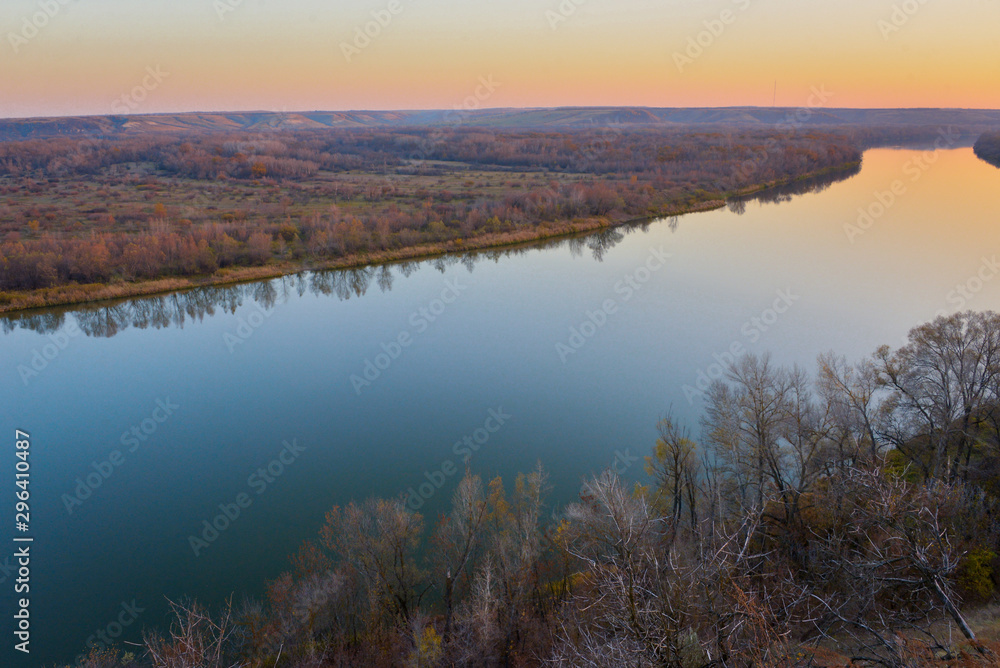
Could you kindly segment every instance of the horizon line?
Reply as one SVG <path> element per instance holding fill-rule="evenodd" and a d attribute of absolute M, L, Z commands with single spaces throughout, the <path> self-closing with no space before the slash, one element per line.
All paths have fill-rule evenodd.
<path fill-rule="evenodd" d="M 414 113 L 459 112 L 469 114 L 506 111 L 548 111 L 571 110 L 719 110 L 750 109 L 767 111 L 809 109 L 832 111 L 965 111 L 1000 112 L 1000 108 L 980 107 L 887 107 L 783 106 L 737 105 L 711 106 L 594 105 L 593 105 L 570 105 L 566 106 L 485 107 L 475 109 L 435 108 L 379 108 L 284 110 L 250 109 L 167 111 L 122 114 L 116 113 L 95 114 L 91 113 L 37 116 L 1 116 L 0 121 L 21 121 L 86 118 L 139 117 L 153 117 L 157 116 L 247 114 L 259 113 L 267 114 L 354 113 Z"/>

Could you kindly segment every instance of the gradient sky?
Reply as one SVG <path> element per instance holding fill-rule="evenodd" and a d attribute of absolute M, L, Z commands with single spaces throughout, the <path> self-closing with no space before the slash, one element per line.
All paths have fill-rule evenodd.
<path fill-rule="evenodd" d="M 832 92 L 828 107 L 945 107 L 1000 108 L 1000 0 L 803 0 L 395 0 L 400 11 L 349 63 L 342 49 L 388 0 L 4 0 L 0 4 L 0 117 L 91 114 L 234 110 L 312 110 L 454 108 L 475 93 L 481 77 L 491 77 L 500 85 L 479 103 L 485 107 L 588 105 L 695 106 L 771 105 L 776 82 L 778 106 L 804 106 L 812 86 Z M 675 61 L 700 34 L 704 49 L 680 68 Z M 712 36 L 705 27 L 727 10 L 729 23 Z M 159 82 L 147 75 L 147 67 L 166 73 Z M 51 18 L 40 14 L 46 5 L 59 8 Z M 911 16 L 898 10 L 892 23 L 894 6 L 915 9 Z M 42 28 L 24 27 L 34 14 Z"/>

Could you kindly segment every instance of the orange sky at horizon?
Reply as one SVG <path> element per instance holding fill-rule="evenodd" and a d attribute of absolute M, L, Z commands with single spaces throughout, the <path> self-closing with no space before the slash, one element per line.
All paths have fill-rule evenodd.
<path fill-rule="evenodd" d="M 829 107 L 929 107 L 1000 108 L 1000 42 L 993 33 L 1000 24 L 1000 3 L 993 0 L 923 0 L 805 2 L 790 0 L 616 0 L 509 0 L 501 6 L 445 0 L 365 0 L 333 4 L 310 0 L 150 0 L 142 4 L 110 0 L 6 0 L 0 10 L 0 117 L 199 111 L 397 109 L 454 108 L 475 92 L 481 77 L 490 77 L 500 85 L 479 103 L 484 107 L 612 106 L 683 107 L 805 105 L 814 86 L 830 91 Z M 376 36 L 354 40 L 366 26 Z M 151 79 L 150 68 L 164 74 Z"/>

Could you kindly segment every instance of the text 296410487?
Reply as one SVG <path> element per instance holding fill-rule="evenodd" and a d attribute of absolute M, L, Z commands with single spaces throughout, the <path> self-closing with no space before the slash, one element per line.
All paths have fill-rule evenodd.
<path fill-rule="evenodd" d="M 15 525 L 17 533 L 13 539 L 17 547 L 14 554 L 17 564 L 17 575 L 14 586 L 16 597 L 16 609 L 14 616 L 16 626 L 14 634 L 16 639 L 15 649 L 29 654 L 30 632 L 30 600 L 27 596 L 30 592 L 30 544 L 33 539 L 28 534 L 30 527 L 30 493 L 29 489 L 30 473 L 29 457 L 30 453 L 30 434 L 18 429 L 15 433 L 15 484 L 16 488 L 15 515 Z"/>

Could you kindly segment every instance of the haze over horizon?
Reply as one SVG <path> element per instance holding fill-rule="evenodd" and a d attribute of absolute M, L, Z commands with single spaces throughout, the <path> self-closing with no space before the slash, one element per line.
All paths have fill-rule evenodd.
<path fill-rule="evenodd" d="M 578 106 L 680 107 L 805 106 L 814 87 L 831 92 L 822 106 L 841 108 L 1000 108 L 1000 66 L 994 32 L 1000 21 L 1000 3 L 976 0 L 948 4 L 926 0 L 803 4 L 787 0 L 679 0 L 659 4 L 644 0 L 512 0 L 498 7 L 447 0 L 365 0 L 336 6 L 314 0 L 183 0 L 128 3 L 117 0 L 7 0 L 0 9 L 4 44 L 0 48 L 0 117 L 21 117 L 193 112 L 451 109 L 471 101 L 482 108 L 527 108 Z"/>
<path fill-rule="evenodd" d="M 289 109 L 277 111 L 268 109 L 219 109 L 215 110 L 195 109 L 180 111 L 166 111 L 132 112 L 125 115 L 140 117 L 149 116 L 224 115 L 255 114 L 297 115 L 314 114 L 352 114 L 406 112 L 419 112 L 438 113 L 451 111 L 447 108 L 395 108 Z M 690 109 L 721 110 L 732 109 L 792 111 L 800 107 L 772 107 L 768 105 L 730 105 L 712 106 L 654 107 L 646 105 L 560 105 L 548 107 L 534 106 L 484 107 L 474 111 L 493 112 L 547 111 L 568 110 L 592 110 L 607 109 L 611 110 L 648 109 Z M 989 112 L 1000 111 L 1000 107 L 975 108 L 971 107 L 834 107 L 820 107 L 829 112 L 864 110 L 877 111 L 881 110 L 906 112 L 933 111 L 937 110 L 948 111 Z M 105 114 L 62 114 L 0 117 L 0 120 L 19 121 L 30 121 L 34 119 L 90 118 L 117 117 L 121 115 L 113 111 Z M 446 115 L 441 122 L 449 123 Z"/>

